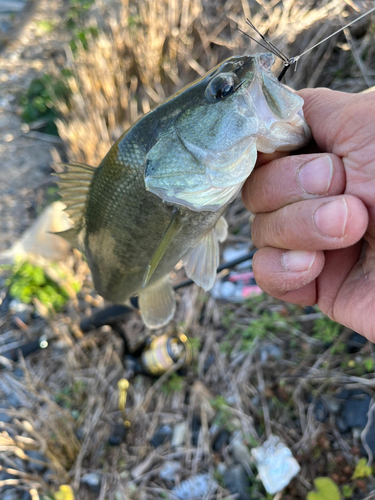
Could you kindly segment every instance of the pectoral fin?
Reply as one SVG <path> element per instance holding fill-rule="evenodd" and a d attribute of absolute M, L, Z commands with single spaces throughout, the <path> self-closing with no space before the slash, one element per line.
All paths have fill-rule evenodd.
<path fill-rule="evenodd" d="M 228 231 L 228 227 L 227 223 L 223 217 L 221 217 L 214 228 L 204 235 L 183 259 L 183 263 L 187 276 L 206 291 L 212 288 L 215 282 L 217 269 L 219 262 L 219 243 L 226 239 Z"/>
<path fill-rule="evenodd" d="M 175 296 L 173 288 L 170 282 L 169 275 L 168 275 L 155 283 L 142 289 L 139 294 L 139 305 L 143 321 L 149 328 L 154 329 L 159 328 L 165 325 L 173 318 L 176 307 Z"/>
<path fill-rule="evenodd" d="M 178 218 L 178 210 L 176 209 L 173 213 L 170 223 L 160 243 L 154 252 L 148 264 L 148 266 L 144 276 L 142 286 L 145 287 L 150 280 L 166 251 L 166 250 L 171 242 L 181 229 Z"/>

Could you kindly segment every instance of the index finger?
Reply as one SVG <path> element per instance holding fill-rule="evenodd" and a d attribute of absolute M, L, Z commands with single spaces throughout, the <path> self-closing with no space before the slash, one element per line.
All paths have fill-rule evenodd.
<path fill-rule="evenodd" d="M 246 181 L 242 189 L 242 200 L 247 209 L 253 213 L 271 212 L 293 203 L 317 197 L 338 195 L 344 192 L 346 179 L 344 167 L 341 159 L 334 154 L 312 154 L 283 157 L 272 161 L 255 170 Z"/>

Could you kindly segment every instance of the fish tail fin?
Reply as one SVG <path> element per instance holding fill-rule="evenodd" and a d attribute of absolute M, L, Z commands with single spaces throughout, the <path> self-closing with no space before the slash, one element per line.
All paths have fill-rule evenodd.
<path fill-rule="evenodd" d="M 168 274 L 166 276 L 154 283 L 142 289 L 139 293 L 139 305 L 142 318 L 147 327 L 154 329 L 160 328 L 168 323 L 173 317 L 176 309 L 175 294 Z"/>

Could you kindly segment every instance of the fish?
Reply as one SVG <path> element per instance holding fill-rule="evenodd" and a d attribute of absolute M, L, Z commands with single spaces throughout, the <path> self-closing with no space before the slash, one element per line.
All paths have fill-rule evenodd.
<path fill-rule="evenodd" d="M 227 206 L 237 195 L 256 164 L 258 152 L 292 151 L 305 145 L 312 135 L 302 113 L 303 100 L 290 89 L 279 82 L 271 70 L 275 59 L 271 52 L 229 57 L 205 75 L 176 93 L 140 119 L 116 141 L 98 167 L 77 163 L 67 164 L 67 171 L 58 175 L 61 198 L 74 225 L 68 230 L 58 233 L 84 254 L 92 274 L 95 289 L 107 300 L 117 304 L 124 304 L 137 293 L 142 318 L 146 326 L 153 329 L 166 325 L 173 318 L 176 308 L 175 294 L 170 279 L 170 273 L 181 259 L 187 276 L 206 291 L 214 285 L 219 259 L 219 244 L 227 238 L 228 227 L 223 215 Z"/>

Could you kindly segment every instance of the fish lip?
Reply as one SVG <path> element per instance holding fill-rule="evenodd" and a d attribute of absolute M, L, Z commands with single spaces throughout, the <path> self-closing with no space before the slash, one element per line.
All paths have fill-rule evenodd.
<path fill-rule="evenodd" d="M 240 83 L 235 87 L 234 92 L 240 91 L 241 92 L 250 87 L 254 79 L 261 79 L 261 73 L 271 73 L 271 69 L 275 62 L 275 55 L 269 52 L 259 53 L 252 55 L 243 55 L 236 63 L 241 66 L 235 73 Z"/>

